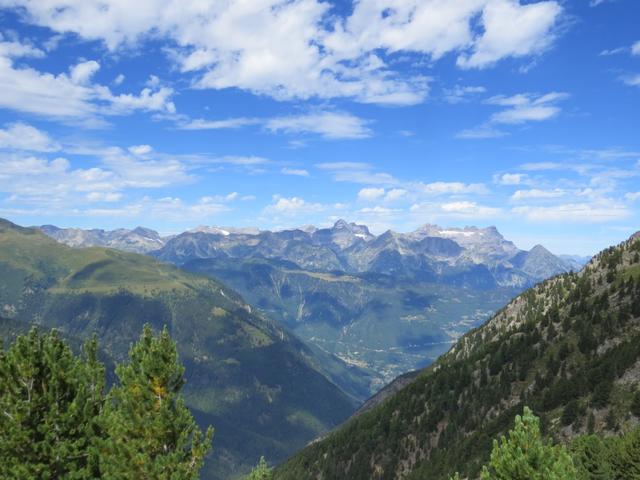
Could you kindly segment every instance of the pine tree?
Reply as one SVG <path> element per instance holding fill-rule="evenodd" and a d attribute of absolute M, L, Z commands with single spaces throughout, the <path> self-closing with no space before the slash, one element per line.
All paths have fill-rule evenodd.
<path fill-rule="evenodd" d="M 272 470 L 268 465 L 263 455 L 260 459 L 258 464 L 251 472 L 246 478 L 245 480 L 273 480 L 273 474 Z"/>
<path fill-rule="evenodd" d="M 210 426 L 205 436 L 198 428 L 180 394 L 184 381 L 184 368 L 179 362 L 175 343 L 171 339 L 166 327 L 157 338 L 146 324 L 140 339 L 129 351 L 129 363 L 119 365 L 115 370 L 120 383 L 110 391 L 101 421 L 107 435 L 101 450 L 101 470 L 103 479 L 120 480 L 182 480 L 197 479 L 206 454 L 210 449 L 213 431 Z"/>
<path fill-rule="evenodd" d="M 43 336 L 34 328 L 27 335 L 18 337 L 7 352 L 0 352 L 0 478 L 22 478 L 83 480 L 98 477 L 98 453 L 96 447 L 100 433 L 97 418 L 102 408 L 104 399 L 104 368 L 97 358 L 97 345 L 95 340 L 85 345 L 84 358 L 77 358 L 55 330 Z"/>
<path fill-rule="evenodd" d="M 572 445 L 574 461 L 577 467 L 580 479 L 589 480 L 613 480 L 613 471 L 610 458 L 609 447 L 602 439 L 595 435 L 579 436 Z"/>
<path fill-rule="evenodd" d="M 503 436 L 500 441 L 494 440 L 493 448 L 490 459 L 489 465 L 484 467 L 481 476 L 481 480 L 573 480 L 577 479 L 576 471 L 571 457 L 564 447 L 551 445 L 543 440 L 540 433 L 539 419 L 535 416 L 529 408 L 525 407 L 523 415 L 516 415 L 515 428 L 508 433 L 508 438 Z"/>
<path fill-rule="evenodd" d="M 612 461 L 615 474 L 613 478 L 617 480 L 640 480 L 640 427 L 624 436 L 616 443 L 612 457 Z"/>

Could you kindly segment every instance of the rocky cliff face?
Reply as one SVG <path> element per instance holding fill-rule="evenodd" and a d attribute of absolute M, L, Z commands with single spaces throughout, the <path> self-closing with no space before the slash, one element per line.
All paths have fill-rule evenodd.
<path fill-rule="evenodd" d="M 213 229 L 186 232 L 170 240 L 152 255 L 169 262 L 179 264 L 198 258 L 211 258 L 223 254 L 236 258 L 259 257 L 289 261 L 301 268 L 319 271 L 339 270 L 349 273 L 374 272 L 406 277 L 428 278 L 437 282 L 468 283 L 473 286 L 484 285 L 488 287 L 526 287 L 555 274 L 569 271 L 576 267 L 570 262 L 555 256 L 539 245 L 529 252 L 522 251 L 500 234 L 495 227 L 483 228 L 472 227 L 458 228 L 444 228 L 428 224 L 415 231 L 405 234 L 389 231 L 377 236 L 372 234 L 367 227 L 340 220 L 331 228 L 280 231 L 276 232 L 233 232 L 229 230 Z"/>

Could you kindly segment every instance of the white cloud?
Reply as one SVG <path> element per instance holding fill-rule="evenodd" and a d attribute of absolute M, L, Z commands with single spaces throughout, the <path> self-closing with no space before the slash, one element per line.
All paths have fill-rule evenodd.
<path fill-rule="evenodd" d="M 373 171 L 373 167 L 367 163 L 355 162 L 327 162 L 314 165 L 318 168 L 329 171 L 334 181 L 356 183 L 374 185 L 390 185 L 397 184 L 398 180 L 388 173 Z"/>
<path fill-rule="evenodd" d="M 556 103 L 569 97 L 566 93 L 556 92 L 552 92 L 541 96 L 535 96 L 531 94 L 520 94 L 509 97 L 503 96 L 493 96 L 485 102 L 492 105 L 504 106 L 508 108 L 500 112 L 493 114 L 491 118 L 491 123 L 518 124 L 530 121 L 540 121 L 552 118 L 559 114 L 560 110 Z"/>
<path fill-rule="evenodd" d="M 100 123 L 100 117 L 106 115 L 119 115 L 128 114 L 136 110 L 166 112 L 175 112 L 175 105 L 170 101 L 173 91 L 169 88 L 163 87 L 156 90 L 148 88 L 143 89 L 139 94 L 128 94 L 114 95 L 108 87 L 90 83 L 91 77 L 100 66 L 94 61 L 83 62 L 72 67 L 69 75 L 62 73 L 55 75 L 37 70 L 30 67 L 15 67 L 12 56 L 23 56 L 30 53 L 32 48 L 21 43 L 21 49 L 15 46 L 9 49 L 0 47 L 0 107 L 27 113 L 76 121 L 82 120 L 83 125 L 96 125 Z"/>
<path fill-rule="evenodd" d="M 16 41 L 3 41 L 3 36 L 0 32 L 0 57 L 13 58 L 27 57 L 38 58 L 42 58 L 46 55 L 43 51 L 29 44 Z"/>
<path fill-rule="evenodd" d="M 546 161 L 548 162 L 539 162 L 527 163 L 520 165 L 520 169 L 528 171 L 533 171 L 556 170 L 561 170 L 565 169 L 569 170 L 571 166 L 556 162 L 552 162 Z"/>
<path fill-rule="evenodd" d="M 512 213 L 525 218 L 531 221 L 548 223 L 551 222 L 598 223 L 624 219 L 630 215 L 630 211 L 624 205 L 608 200 L 601 200 L 603 201 L 592 203 L 568 203 L 549 206 L 528 206 L 516 207 L 512 209 Z"/>
<path fill-rule="evenodd" d="M 395 188 L 388 191 L 383 199 L 387 202 L 392 202 L 397 201 L 403 199 L 407 196 L 408 192 L 407 190 L 400 188 Z"/>
<path fill-rule="evenodd" d="M 627 201 L 634 202 L 640 200 L 640 191 L 636 192 L 629 192 L 625 194 L 625 198 Z"/>
<path fill-rule="evenodd" d="M 19 122 L 17 123 L 9 124 L 6 129 L 0 129 L 0 148 L 40 152 L 51 152 L 60 150 L 60 145 L 55 141 L 45 132 L 41 131 L 30 125 Z"/>
<path fill-rule="evenodd" d="M 465 139 L 476 139 L 499 138 L 508 135 L 508 133 L 495 128 L 489 125 L 485 124 L 469 129 L 465 129 L 461 131 L 456 134 L 456 138 Z"/>
<path fill-rule="evenodd" d="M 91 61 L 82 62 L 70 68 L 70 78 L 72 83 L 79 84 L 83 85 L 88 83 L 93 76 L 100 68 L 99 63 L 93 60 L 89 60 Z"/>
<path fill-rule="evenodd" d="M 496 183 L 503 185 L 520 185 L 527 176 L 526 174 L 512 173 L 506 173 L 501 175 L 496 178 Z"/>
<path fill-rule="evenodd" d="M 2 0 L 4 5 L 20 8 L 26 20 L 61 33 L 74 33 L 87 40 L 101 40 L 111 50 L 138 44 L 150 37 L 170 39 L 172 46 L 171 57 L 184 72 L 195 72 L 197 87 L 218 89 L 234 87 L 280 99 L 350 97 L 365 103 L 396 104 L 414 104 L 422 101 L 428 93 L 428 79 L 420 75 L 401 73 L 385 62 L 383 56 L 399 52 L 412 53 L 436 60 L 447 54 L 458 55 L 458 64 L 465 68 L 484 68 L 504 58 L 539 54 L 554 41 L 554 28 L 563 11 L 558 1 L 547 1 L 522 4 L 520 0 L 465 0 L 445 2 L 441 0 L 364 0 L 354 3 L 353 10 L 343 17 L 329 3 L 318 0 L 263 0 L 259 2 L 215 2 L 199 0 L 145 0 L 134 5 L 118 0 L 53 0 L 34 2 L 27 0 Z"/>
<path fill-rule="evenodd" d="M 468 99 L 468 97 L 474 95 L 486 92 L 486 88 L 481 86 L 463 86 L 457 85 L 452 88 L 444 90 L 443 95 L 445 101 L 452 104 L 462 103 Z"/>
<path fill-rule="evenodd" d="M 264 213 L 288 216 L 294 216 L 302 214 L 308 214 L 320 212 L 326 210 L 326 206 L 319 203 L 310 203 L 299 197 L 286 197 L 274 196 L 273 203 L 264 208 Z"/>
<path fill-rule="evenodd" d="M 285 175 L 300 176 L 305 177 L 309 177 L 310 175 L 308 171 L 304 169 L 297 169 L 285 167 L 281 169 L 281 173 Z"/>
<path fill-rule="evenodd" d="M 460 182 L 435 182 L 426 184 L 420 183 L 416 184 L 417 189 L 421 192 L 427 195 L 448 195 L 471 194 L 485 194 L 489 192 L 484 184 L 477 183 L 467 184 Z"/>
<path fill-rule="evenodd" d="M 241 128 L 242 127 L 257 124 L 261 122 L 259 119 L 241 117 L 237 118 L 233 118 L 221 120 L 216 120 L 194 119 L 184 123 L 179 123 L 178 128 L 184 130 L 206 130 L 229 129 Z"/>
<path fill-rule="evenodd" d="M 90 202 L 116 202 L 121 200 L 123 196 L 121 193 L 111 192 L 91 192 L 86 195 L 86 199 Z"/>
<path fill-rule="evenodd" d="M 371 136 L 371 130 L 366 126 L 369 122 L 348 113 L 340 112 L 332 112 L 327 111 L 323 112 L 274 118 L 267 121 L 265 125 L 267 129 L 273 132 L 280 131 L 287 133 L 314 133 L 330 139 L 359 139 Z"/>
<path fill-rule="evenodd" d="M 391 215 L 395 215 L 401 212 L 401 210 L 380 206 L 376 206 L 372 207 L 367 207 L 360 209 L 356 212 L 357 214 L 366 215 L 384 216 Z"/>
<path fill-rule="evenodd" d="M 627 52 L 629 50 L 625 47 L 617 47 L 619 48 L 608 49 L 602 50 L 599 54 L 599 56 L 609 56 L 616 55 Z"/>
<path fill-rule="evenodd" d="M 510 96 L 498 95 L 485 100 L 486 104 L 503 107 L 502 111 L 494 113 L 487 122 L 473 128 L 463 130 L 457 133 L 456 137 L 463 139 L 476 139 L 495 138 L 507 135 L 507 133 L 497 128 L 496 125 L 515 125 L 534 121 L 538 122 L 551 119 L 557 116 L 561 110 L 557 103 L 568 98 L 568 94 L 561 92 L 551 92 L 543 95 L 539 95 L 528 93 L 523 93 Z"/>
<path fill-rule="evenodd" d="M 484 8 L 481 20 L 484 30 L 483 35 L 475 41 L 471 54 L 463 54 L 458 59 L 458 65 L 464 68 L 480 68 L 488 66 L 506 57 L 517 57 L 526 56 L 542 52 L 550 46 L 554 39 L 553 28 L 557 22 L 562 11 L 560 4 L 554 1 L 539 2 L 526 5 L 521 5 L 519 1 L 509 0 L 494 0 L 487 3 Z"/>
<path fill-rule="evenodd" d="M 370 164 L 362 162 L 326 162 L 324 163 L 320 163 L 315 165 L 317 168 L 325 170 L 368 170 L 372 168 Z"/>
<path fill-rule="evenodd" d="M 640 74 L 631 74 L 633 75 L 628 75 L 624 76 L 621 78 L 624 83 L 630 86 L 640 86 Z"/>
<path fill-rule="evenodd" d="M 530 189 L 528 190 L 516 190 L 511 197 L 512 200 L 519 201 L 527 199 L 544 199 L 557 198 L 565 195 L 567 193 L 560 189 L 547 190 L 537 189 Z"/>
<path fill-rule="evenodd" d="M 122 84 L 126 78 L 124 74 L 120 74 L 114 79 L 113 84 L 117 86 L 118 86 Z"/>
<path fill-rule="evenodd" d="M 378 199 L 385 195 L 385 188 L 378 188 L 370 187 L 361 189 L 358 193 L 358 199 L 366 201 L 373 201 Z"/>
<path fill-rule="evenodd" d="M 204 197 L 193 203 L 189 203 L 178 197 L 167 197 L 157 198 L 145 197 L 138 201 L 113 208 L 92 208 L 82 211 L 82 216 L 107 217 L 142 218 L 152 218 L 181 223 L 186 222 L 203 221 L 216 215 L 230 210 L 228 206 L 213 202 L 210 198 Z"/>
<path fill-rule="evenodd" d="M 131 146 L 128 148 L 129 152 L 134 153 L 132 154 L 140 156 L 145 155 L 150 153 L 154 150 L 153 149 L 150 145 L 143 144 L 145 145 L 139 145 Z"/>
<path fill-rule="evenodd" d="M 631 51 L 633 55 L 640 55 L 640 41 L 638 41 L 634 43 L 631 48 Z"/>
<path fill-rule="evenodd" d="M 420 218 L 430 218 L 434 220 L 438 218 L 447 219 L 472 219 L 476 220 L 484 218 L 493 218 L 502 214 L 502 210 L 498 208 L 482 205 L 472 201 L 454 201 L 456 202 L 434 203 L 415 203 L 410 208 L 411 214 Z"/>
<path fill-rule="evenodd" d="M 203 159 L 203 162 L 208 163 L 220 163 L 233 165 L 240 166 L 252 166 L 265 165 L 271 163 L 268 159 L 262 157 L 256 156 L 224 156 L 210 159 Z"/>

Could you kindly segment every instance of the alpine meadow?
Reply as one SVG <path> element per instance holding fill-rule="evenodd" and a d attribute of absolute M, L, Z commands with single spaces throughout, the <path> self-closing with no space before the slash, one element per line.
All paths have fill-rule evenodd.
<path fill-rule="evenodd" d="M 627 0 L 0 0 L 0 480 L 640 480 L 640 2 Z"/>

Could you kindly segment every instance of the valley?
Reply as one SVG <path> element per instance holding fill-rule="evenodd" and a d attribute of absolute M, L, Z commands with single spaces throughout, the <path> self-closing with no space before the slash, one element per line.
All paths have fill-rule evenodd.
<path fill-rule="evenodd" d="M 65 229 L 49 226 L 41 227 L 43 232 L 70 246 L 104 246 L 145 253 L 161 260 L 221 281 L 238 291 L 248 303 L 287 328 L 317 350 L 336 356 L 370 374 L 369 392 L 373 393 L 402 373 L 425 367 L 450 348 L 455 340 L 472 328 L 479 326 L 520 291 L 552 275 L 581 268 L 575 259 L 557 257 L 541 246 L 523 252 L 493 228 L 449 228 L 427 225 L 408 233 L 386 232 L 374 236 L 366 226 L 339 220 L 330 228 L 309 227 L 279 231 L 262 231 L 253 228 L 201 227 L 169 237 L 161 237 L 158 233 L 146 228 L 113 231 Z"/>

